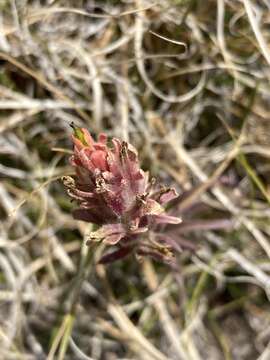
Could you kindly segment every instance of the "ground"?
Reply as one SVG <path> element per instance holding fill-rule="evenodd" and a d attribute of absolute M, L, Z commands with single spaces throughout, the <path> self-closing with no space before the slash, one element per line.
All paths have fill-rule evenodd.
<path fill-rule="evenodd" d="M 265 0 L 155 0 L 98 1 L 68 0 L 2 0 L 0 6 L 0 193 L 0 359 L 96 359 L 111 360 L 115 359 L 250 360 L 266 360 L 270 358 L 270 245 L 269 238 L 270 166 L 270 96 L 269 3 Z M 105 266 L 98 264 L 100 257 L 109 248 L 101 245 L 87 247 L 84 242 L 94 225 L 72 219 L 72 210 L 77 206 L 68 196 L 60 178 L 74 172 L 68 160 L 72 151 L 71 122 L 80 127 L 86 127 L 95 138 L 102 132 L 129 142 L 137 148 L 142 168 L 160 183 L 174 187 L 180 195 L 180 202 L 174 203 L 170 209 L 183 219 L 177 238 L 183 250 L 175 255 L 176 269 L 148 258 L 129 257 Z"/>

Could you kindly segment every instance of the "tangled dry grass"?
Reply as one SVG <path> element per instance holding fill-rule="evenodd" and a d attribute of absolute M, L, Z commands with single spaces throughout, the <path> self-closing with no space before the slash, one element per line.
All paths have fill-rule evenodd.
<path fill-rule="evenodd" d="M 270 359 L 270 268 L 269 217 L 270 97 L 269 2 L 265 0 L 152 0 L 95 1 L 91 0 L 1 0 L 0 5 L 0 218 L 0 359 L 111 359 L 254 360 Z M 69 202 L 59 178 L 72 172 L 67 160 L 71 146 L 69 125 L 72 121 L 96 134 L 102 131 L 133 143 L 139 150 L 143 167 L 166 183 L 175 185 L 179 192 L 187 194 L 185 206 L 199 203 L 208 209 L 207 217 L 222 215 L 233 221 L 228 231 L 190 231 L 187 239 L 197 246 L 197 252 L 184 251 L 178 258 L 179 272 L 175 275 L 165 266 L 146 260 L 139 262 L 129 259 L 104 267 L 96 264 L 104 248 L 93 250 L 90 264 L 83 262 L 89 249 L 82 245 L 91 225 L 73 220 L 70 214 L 74 205 Z M 71 312 L 71 303 L 77 308 Z"/>

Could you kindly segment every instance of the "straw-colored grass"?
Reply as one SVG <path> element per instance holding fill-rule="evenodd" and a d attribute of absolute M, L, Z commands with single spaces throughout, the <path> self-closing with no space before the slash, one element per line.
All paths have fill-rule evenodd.
<path fill-rule="evenodd" d="M 77 0 L 1 0 L 0 5 L 0 310 L 0 360 L 84 359 L 191 360 L 266 360 L 270 358 L 270 208 L 270 124 L 270 35 L 269 31 L 270 9 L 268 0 L 155 0 L 89 1 Z M 96 264 L 104 250 L 104 246 L 86 247 L 85 240 L 92 225 L 72 220 L 71 211 L 76 205 L 70 202 L 59 178 L 72 173 L 68 160 L 71 149 L 70 122 L 86 127 L 95 135 L 102 131 L 130 142 L 138 148 L 142 166 L 163 183 L 175 186 L 179 192 L 189 194 L 178 207 L 188 220 L 191 206 L 207 208 L 206 218 L 224 217 L 231 220 L 231 227 L 225 231 L 190 231 L 185 238 L 198 247 L 195 252 L 184 251 L 176 258 L 179 270 L 173 274 L 169 267 L 146 259 L 141 262 L 131 257 L 104 267 Z M 200 218 L 200 209 L 195 216 Z"/>

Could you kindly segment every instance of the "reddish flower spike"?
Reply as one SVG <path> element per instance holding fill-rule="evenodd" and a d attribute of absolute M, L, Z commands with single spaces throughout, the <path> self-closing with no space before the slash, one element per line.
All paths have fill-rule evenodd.
<path fill-rule="evenodd" d="M 180 218 L 167 215 L 162 205 L 175 198 L 177 194 L 175 190 L 162 188 L 157 191 L 152 190 L 153 184 L 149 182 L 148 174 L 140 168 L 137 152 L 132 145 L 115 138 L 112 139 L 113 148 L 109 147 L 107 143 L 107 138 L 106 134 L 100 134 L 97 143 L 86 129 L 73 127 L 74 131 L 72 138 L 74 146 L 74 152 L 70 160 L 71 164 L 76 169 L 76 175 L 74 179 L 65 176 L 64 183 L 68 189 L 68 194 L 78 202 L 79 208 L 74 211 L 74 218 L 80 220 L 91 222 L 100 225 L 99 229 L 90 234 L 88 242 L 95 241 L 103 241 L 111 246 L 120 243 L 120 247 L 136 248 L 137 253 L 146 234 L 160 224 L 177 224 L 181 222 Z M 127 253 L 122 250 L 117 257 Z"/>

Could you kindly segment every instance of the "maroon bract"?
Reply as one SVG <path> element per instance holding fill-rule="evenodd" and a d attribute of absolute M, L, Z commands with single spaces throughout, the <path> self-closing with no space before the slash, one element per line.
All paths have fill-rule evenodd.
<path fill-rule="evenodd" d="M 113 245 L 118 244 L 120 248 L 125 247 L 131 251 L 120 250 L 120 254 L 126 254 L 135 249 L 138 254 L 147 253 L 147 248 L 150 255 L 154 252 L 164 254 L 164 245 L 159 244 L 153 245 L 153 241 L 147 244 L 146 240 L 150 230 L 154 229 L 160 224 L 177 224 L 181 222 L 180 218 L 168 215 L 165 211 L 163 205 L 178 196 L 174 189 L 154 186 L 153 181 L 149 181 L 149 175 L 140 168 L 136 149 L 128 143 L 115 138 L 111 140 L 112 146 L 108 146 L 107 136 L 101 133 L 96 142 L 85 128 L 74 128 L 74 133 L 72 137 L 74 145 L 74 152 L 70 160 L 71 165 L 75 167 L 76 175 L 74 179 L 70 177 L 64 177 L 63 180 L 71 197 L 77 200 L 80 207 L 73 212 L 74 218 L 99 225 L 98 230 L 91 232 L 89 236 L 89 241 L 103 241 L 108 244 Z M 119 258 L 119 250 L 116 257 Z"/>

